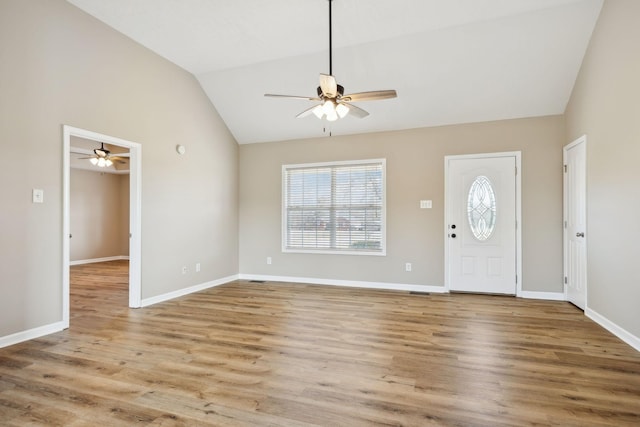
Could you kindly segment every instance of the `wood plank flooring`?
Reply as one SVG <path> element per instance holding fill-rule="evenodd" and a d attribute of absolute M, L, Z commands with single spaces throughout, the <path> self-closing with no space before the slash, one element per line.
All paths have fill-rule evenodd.
<path fill-rule="evenodd" d="M 640 426 L 640 354 L 584 316 L 582 312 L 568 303 L 461 294 L 430 295 L 297 284 L 236 282 L 135 311 L 127 308 L 127 262 L 118 261 L 72 267 L 71 326 L 68 330 L 0 350 L 0 425 L 124 426 L 135 425 L 164 426 L 375 426 Z"/>

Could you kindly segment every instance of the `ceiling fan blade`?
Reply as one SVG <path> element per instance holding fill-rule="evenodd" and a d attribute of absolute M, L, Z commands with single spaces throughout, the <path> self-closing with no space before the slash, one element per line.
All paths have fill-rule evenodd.
<path fill-rule="evenodd" d="M 124 158 L 126 157 L 114 156 L 110 156 L 109 159 L 115 162 L 124 163 L 126 163 L 129 159 L 128 157 Z"/>
<path fill-rule="evenodd" d="M 114 162 L 114 164 L 113 165 L 116 170 L 128 170 L 129 168 L 126 162 L 118 161 L 119 162 Z"/>
<path fill-rule="evenodd" d="M 362 92 L 344 95 L 342 99 L 349 102 L 356 102 L 377 100 L 388 99 L 397 97 L 397 94 L 395 90 L 381 90 L 375 91 Z"/>
<path fill-rule="evenodd" d="M 354 105 L 350 104 L 346 102 L 341 102 L 338 104 L 346 105 L 349 109 L 349 114 L 354 116 L 358 118 L 363 118 L 368 116 L 369 114 L 368 112 Z"/>
<path fill-rule="evenodd" d="M 76 159 L 82 160 L 87 159 L 98 158 L 95 156 L 92 156 L 88 157 L 80 157 Z"/>
<path fill-rule="evenodd" d="M 315 105 L 303 111 L 296 116 L 296 118 L 303 118 L 308 116 L 312 114 L 314 110 L 314 109 L 318 107 L 318 105 Z"/>
<path fill-rule="evenodd" d="M 316 97 L 298 96 L 290 95 L 270 94 L 266 94 L 263 96 L 268 97 L 287 98 L 294 99 L 298 99 L 315 101 L 319 101 L 320 99 Z"/>
<path fill-rule="evenodd" d="M 338 90 L 337 83 L 335 79 L 332 75 L 320 74 L 320 87 L 323 93 L 326 97 L 333 98 L 337 97 Z"/>

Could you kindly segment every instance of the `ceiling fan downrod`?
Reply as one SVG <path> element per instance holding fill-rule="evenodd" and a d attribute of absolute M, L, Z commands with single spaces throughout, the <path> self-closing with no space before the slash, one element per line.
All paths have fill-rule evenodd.
<path fill-rule="evenodd" d="M 328 0 L 329 4 L 329 75 L 333 75 L 332 68 L 332 1 L 334 0 Z"/>

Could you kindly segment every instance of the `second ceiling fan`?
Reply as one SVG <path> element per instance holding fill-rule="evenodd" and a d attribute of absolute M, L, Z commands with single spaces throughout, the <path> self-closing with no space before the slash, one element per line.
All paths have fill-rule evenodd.
<path fill-rule="evenodd" d="M 329 121 L 334 121 L 345 116 L 350 113 L 354 116 L 362 119 L 370 114 L 368 112 L 352 104 L 352 102 L 368 101 L 394 98 L 398 95 L 395 90 L 383 90 L 344 94 L 344 87 L 338 84 L 332 72 L 332 0 L 328 0 L 329 4 L 329 74 L 320 74 L 319 83 L 320 84 L 317 88 L 317 96 L 311 97 L 301 96 L 270 94 L 265 94 L 266 97 L 274 97 L 296 99 L 302 99 L 319 102 L 319 104 L 313 106 L 301 112 L 295 118 L 302 118 L 313 114 L 320 119 L 325 118 Z"/>
<path fill-rule="evenodd" d="M 93 149 L 94 155 L 89 157 L 82 157 L 79 159 L 88 159 L 94 166 L 103 167 L 110 167 L 114 162 L 119 163 L 125 163 L 129 154 L 121 153 L 116 156 L 112 156 L 110 151 L 104 145 L 103 141 L 100 148 Z"/>

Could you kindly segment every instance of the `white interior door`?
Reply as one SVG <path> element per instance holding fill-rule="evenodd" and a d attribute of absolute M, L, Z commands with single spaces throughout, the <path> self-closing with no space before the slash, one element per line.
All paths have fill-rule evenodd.
<path fill-rule="evenodd" d="M 518 187 L 516 182 L 518 157 L 513 153 L 477 156 L 451 156 L 446 158 L 447 178 L 446 210 L 447 230 L 446 234 L 447 252 L 448 288 L 453 291 L 506 294 L 517 294 L 517 215 Z"/>
<path fill-rule="evenodd" d="M 566 299 L 575 305 L 584 310 L 586 305 L 587 279 L 587 257 L 586 214 L 586 135 L 568 145 L 563 149 L 564 161 L 564 249 L 565 291 Z"/>

